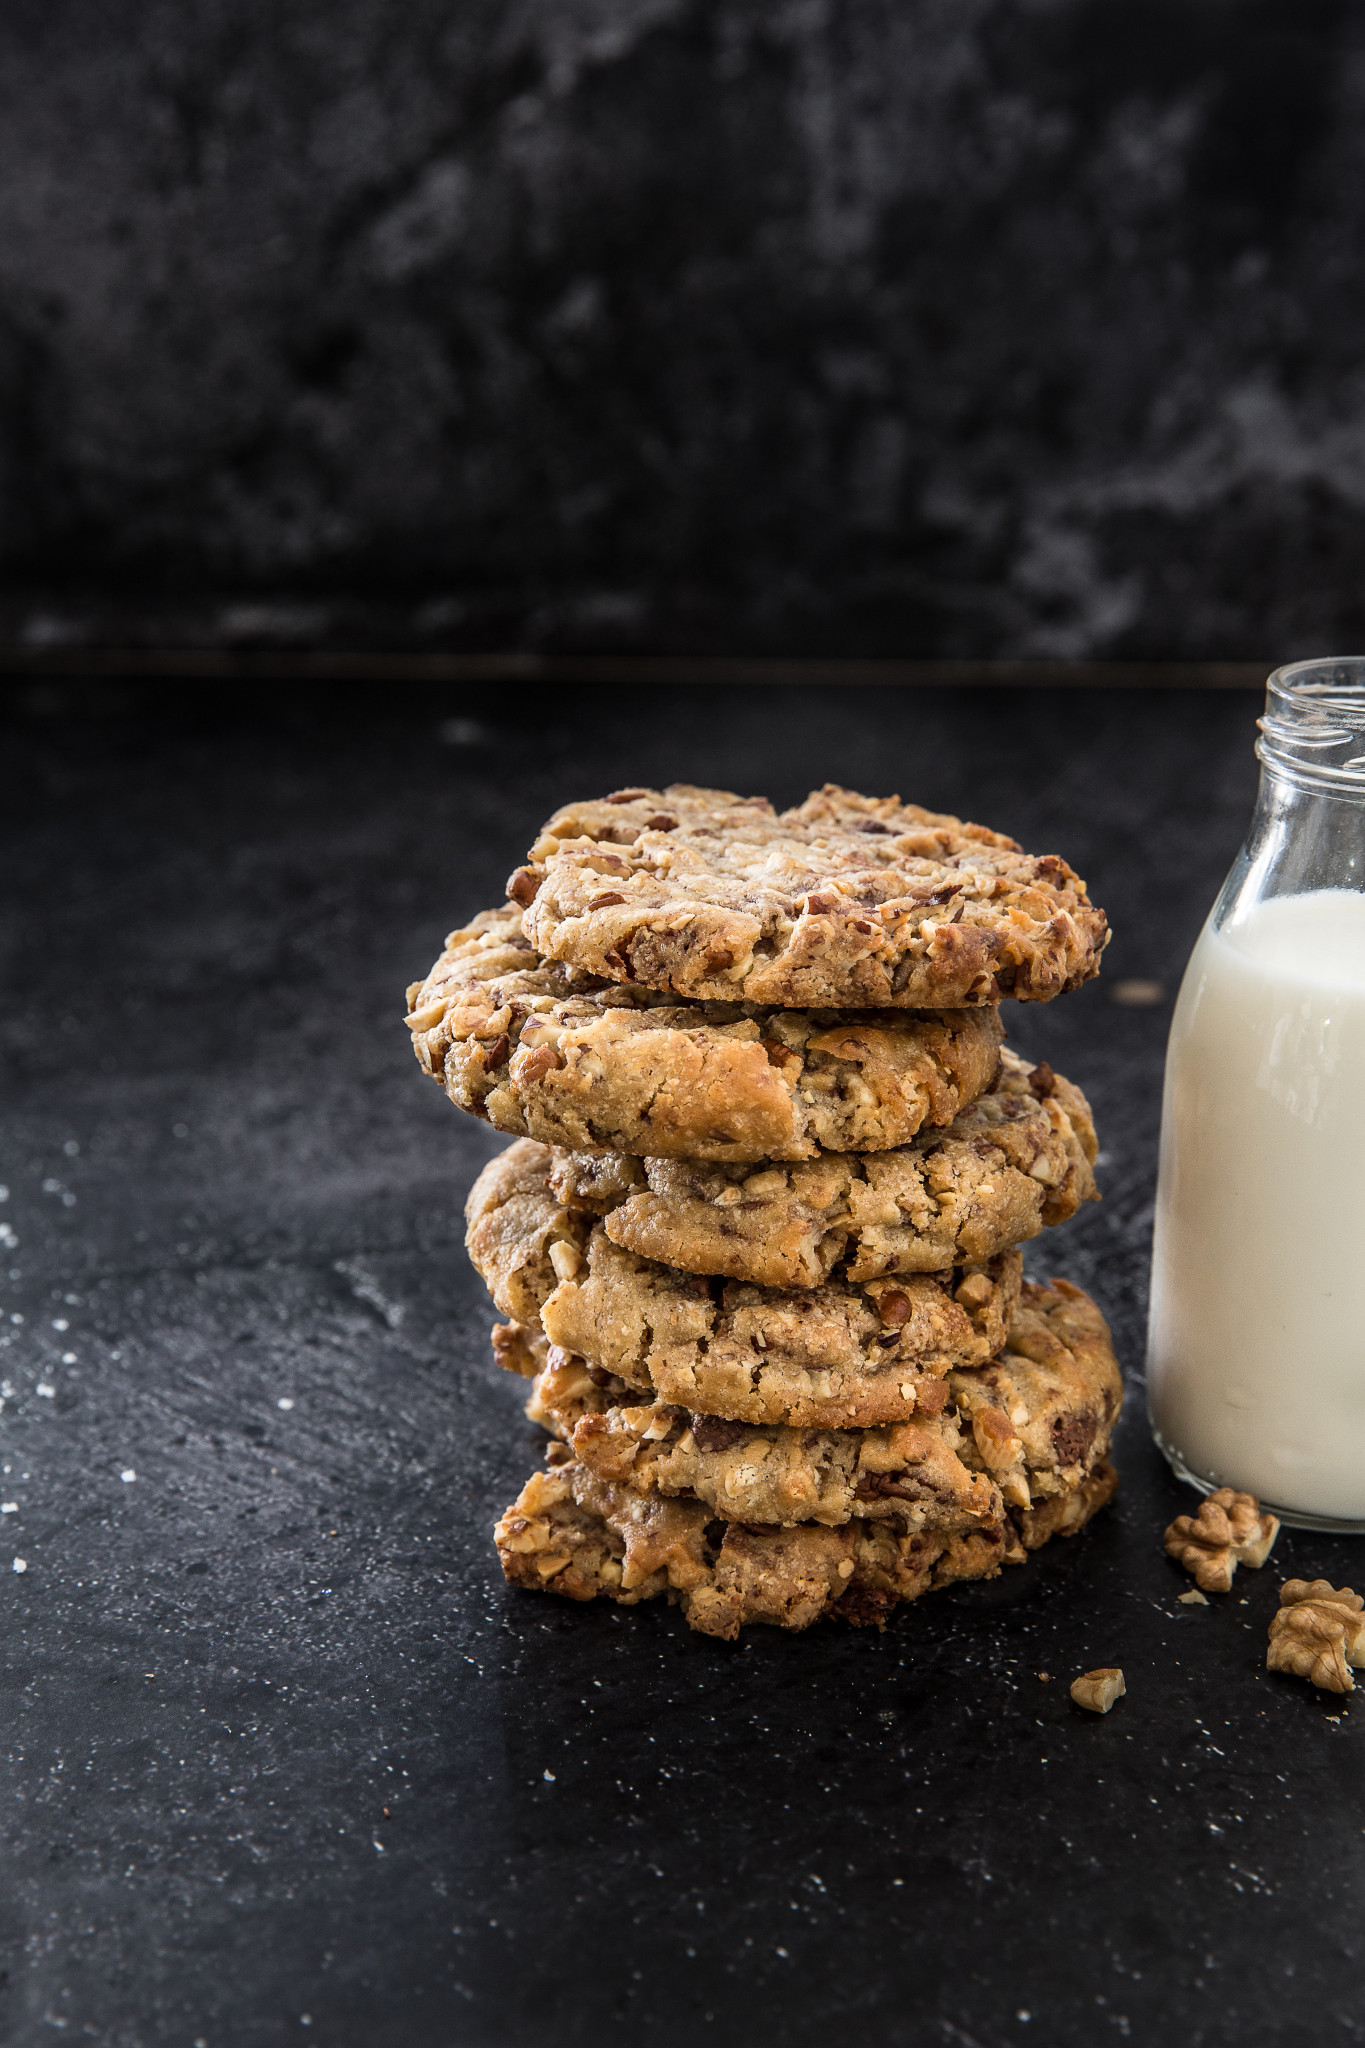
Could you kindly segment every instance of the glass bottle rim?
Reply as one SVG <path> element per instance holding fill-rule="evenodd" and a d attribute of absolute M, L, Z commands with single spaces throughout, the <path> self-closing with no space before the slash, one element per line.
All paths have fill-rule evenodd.
<path fill-rule="evenodd" d="M 1365 656 L 1316 658 L 1284 665 L 1273 672 L 1267 680 L 1265 712 L 1258 721 L 1257 754 L 1264 767 L 1301 787 L 1352 797 L 1365 797 Z"/>

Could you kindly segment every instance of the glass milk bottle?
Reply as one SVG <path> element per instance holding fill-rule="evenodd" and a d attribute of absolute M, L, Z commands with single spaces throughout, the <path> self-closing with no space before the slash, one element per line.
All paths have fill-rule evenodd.
<path fill-rule="evenodd" d="M 1158 1442 L 1178 1474 L 1204 1489 L 1223 1484 L 1251 1491 L 1290 1524 L 1365 1531 L 1365 658 L 1297 662 L 1270 677 L 1257 748 L 1263 771 L 1251 829 L 1190 959 L 1174 1014 L 1167 1057 L 1153 1259 L 1148 1374 L 1150 1415 Z"/>

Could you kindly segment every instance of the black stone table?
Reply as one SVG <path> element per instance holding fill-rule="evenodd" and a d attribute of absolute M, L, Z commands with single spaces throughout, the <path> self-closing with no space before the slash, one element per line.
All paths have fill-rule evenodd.
<path fill-rule="evenodd" d="M 0 731 L 6 972 L 0 1566 L 3 1732 L 0 2036 L 16 2044 L 87 2040 L 120 2048 L 264 2048 L 289 2041 L 361 2048 L 567 2048 L 620 2041 L 790 2044 L 1289 2043 L 1362 2039 L 1363 1709 L 1263 1671 L 1266 1622 L 1289 1571 L 1365 1585 L 1365 1551 L 1350 1542 L 1287 1533 L 1269 1567 L 1205 1608 L 1185 1608 L 1159 1532 L 1183 1499 L 1147 1439 L 1139 1374 L 1160 1070 L 1169 1006 L 1121 1007 L 1117 979 L 1175 981 L 1251 804 L 1254 701 L 1244 696 L 803 691 L 336 696 L 284 690 L 248 698 L 13 696 Z M 1087 1087 L 1100 1120 L 1105 1201 L 1029 1254 L 1099 1295 L 1131 1380 L 1116 1508 L 997 1581 L 932 1596 L 876 1631 L 751 1632 L 733 1647 L 692 1635 L 669 1607 L 584 1608 L 505 1589 L 489 1529 L 540 1455 L 517 1385 L 489 1364 L 490 1307 L 460 1251 L 463 1193 L 498 1140 L 453 1110 L 411 1060 L 401 998 L 453 924 L 491 901 L 547 808 L 571 794 L 679 777 L 793 798 L 828 777 L 970 813 L 1071 858 L 1117 927 L 1104 980 L 1052 1006 L 1017 1010 L 1013 1038 Z M 1106 1720 L 1070 1706 L 1071 1676 L 1119 1661 L 1129 1692 Z"/>

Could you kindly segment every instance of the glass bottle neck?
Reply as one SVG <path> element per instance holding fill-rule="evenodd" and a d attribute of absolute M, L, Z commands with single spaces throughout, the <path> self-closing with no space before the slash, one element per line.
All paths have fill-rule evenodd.
<path fill-rule="evenodd" d="M 1263 746 L 1260 788 L 1247 837 L 1212 914 L 1215 928 L 1222 928 L 1262 899 L 1333 889 L 1365 890 L 1365 782 L 1332 786 L 1269 759 Z"/>

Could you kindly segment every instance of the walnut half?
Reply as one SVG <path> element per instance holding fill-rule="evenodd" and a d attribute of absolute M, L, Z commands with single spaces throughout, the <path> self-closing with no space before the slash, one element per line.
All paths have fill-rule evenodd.
<path fill-rule="evenodd" d="M 1262 1513 L 1256 1496 L 1223 1486 L 1206 1497 L 1195 1516 L 1179 1515 L 1164 1532 L 1165 1551 L 1191 1574 L 1203 1592 L 1228 1592 L 1239 1563 L 1258 1569 L 1264 1565 L 1279 1532 L 1280 1523 L 1273 1515 Z"/>
<path fill-rule="evenodd" d="M 1107 1714 L 1117 1699 L 1126 1693 L 1124 1674 L 1119 1667 L 1100 1667 L 1077 1678 L 1070 1687 L 1070 1696 L 1077 1705 L 1091 1712 Z"/>
<path fill-rule="evenodd" d="M 1365 1667 L 1365 1601 L 1350 1588 L 1333 1589 L 1329 1581 L 1320 1579 L 1310 1582 L 1292 1579 L 1281 1588 L 1280 1607 L 1270 1622 L 1267 1668 L 1307 1679 L 1320 1688 L 1342 1693 L 1355 1689 L 1350 1667 Z"/>

